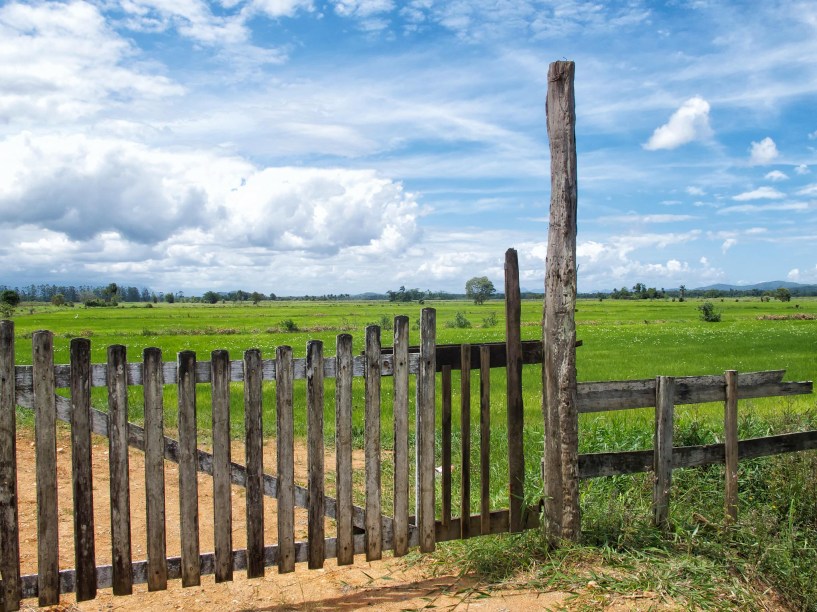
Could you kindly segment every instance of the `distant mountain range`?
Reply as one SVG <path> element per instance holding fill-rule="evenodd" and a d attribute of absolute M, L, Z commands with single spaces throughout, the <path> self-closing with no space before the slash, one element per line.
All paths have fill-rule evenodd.
<path fill-rule="evenodd" d="M 714 284 L 694 289 L 696 291 L 718 290 L 719 291 L 749 291 L 753 290 L 768 291 L 772 291 L 781 287 L 789 289 L 801 289 L 806 290 L 817 289 L 817 285 L 811 285 L 798 283 L 794 282 L 777 280 L 778 281 L 770 281 L 749 285 Z"/>

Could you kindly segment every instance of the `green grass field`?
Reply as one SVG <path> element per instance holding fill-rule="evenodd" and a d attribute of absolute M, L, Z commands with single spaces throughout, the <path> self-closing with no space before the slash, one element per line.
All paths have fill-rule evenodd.
<path fill-rule="evenodd" d="M 733 531 L 705 533 L 701 526 L 718 524 L 722 518 L 723 470 L 721 466 L 675 472 L 671 512 L 675 532 L 667 537 L 650 528 L 651 480 L 648 474 L 591 480 L 582 485 L 583 543 L 591 549 L 572 549 L 577 555 L 594 555 L 624 571 L 639 568 L 634 582 L 606 582 L 610 590 L 633 588 L 657 589 L 695 608 L 757 607 L 749 581 L 773 584 L 795 608 L 817 609 L 817 553 L 813 544 L 817 539 L 817 463 L 812 452 L 741 463 L 740 523 Z M 578 338 L 584 343 L 577 351 L 579 381 L 613 380 L 722 373 L 726 368 L 744 371 L 787 369 L 785 380 L 817 379 L 817 299 L 802 298 L 785 303 L 743 298 L 713 302 L 723 319 L 715 324 L 700 320 L 698 307 L 703 301 L 579 301 L 576 314 Z M 17 360 L 21 365 L 31 363 L 31 334 L 40 328 L 55 332 L 55 362 L 67 363 L 71 337 L 90 337 L 93 362 L 104 362 L 107 345 L 125 344 L 131 361 L 139 361 L 144 347 L 160 347 L 168 361 L 180 350 L 195 350 L 199 360 L 208 360 L 211 350 L 228 349 L 232 359 L 241 359 L 244 349 L 259 348 L 264 358 L 273 358 L 276 345 L 292 345 L 296 357 L 303 357 L 308 339 L 323 340 L 326 355 L 333 356 L 336 334 L 352 333 L 357 354 L 363 349 L 365 325 L 387 323 L 398 313 L 410 316 L 412 345 L 418 343 L 421 305 L 374 302 L 266 302 L 258 306 L 223 304 L 211 306 L 182 304 L 94 309 L 25 305 L 15 314 Z M 580 452 L 645 449 L 652 446 L 654 411 L 643 409 L 580 416 Z M 427 302 L 424 306 L 437 308 L 437 343 L 475 343 L 504 340 L 504 303 Z M 739 427 L 741 438 L 817 428 L 817 400 L 812 396 L 741 401 Z M 482 539 L 448 548 L 441 554 L 497 580 L 503 579 L 496 557 L 503 553 L 518 570 L 520 550 L 545 568 L 557 563 L 562 573 L 567 558 L 545 551 L 535 540 Z M 539 467 L 543 430 L 541 415 L 541 366 L 526 366 L 523 375 L 525 410 L 526 496 L 535 501 L 541 494 Z M 504 370 L 492 370 L 491 487 L 493 509 L 507 507 L 507 441 Z M 676 407 L 675 445 L 711 443 L 722 440 L 723 408 L 719 403 Z M 472 374 L 472 492 L 478 491 L 479 473 L 477 412 L 479 376 Z M 524 302 L 522 339 L 540 339 L 541 301 Z M 197 398 L 200 440 L 207 447 L 210 427 L 209 386 L 199 385 Z M 383 379 L 383 447 L 391 448 L 391 380 Z M 362 380 L 355 379 L 354 444 L 363 448 Z M 326 381 L 326 447 L 334 447 L 334 383 Z M 231 402 L 233 435 L 243 436 L 242 388 L 234 383 Z M 456 472 L 460 450 L 458 374 L 454 373 L 453 453 Z M 264 383 L 265 434 L 274 435 L 274 384 Z M 305 384 L 296 382 L 296 436 L 305 436 Z M 171 384 L 165 390 L 167 429 L 172 435 L 175 424 L 176 390 Z M 141 422 L 141 389 L 133 387 L 129 396 L 131 421 Z M 580 565 L 561 582 L 548 577 L 547 584 L 569 588 L 571 580 L 588 581 Z M 689 576 L 682 589 L 661 581 L 675 570 Z M 387 457 L 383 466 L 383 488 L 391 487 L 392 467 Z M 105 389 L 94 390 L 94 407 L 105 410 Z M 472 324 L 469 328 L 452 327 L 458 311 Z M 32 426 L 31 412 L 20 410 L 20 427 Z M 383 329 L 383 346 L 391 345 L 391 331 Z M 454 476 L 454 500 L 459 496 L 459 473 Z M 472 512 L 478 512 L 477 494 L 472 493 Z M 290 320 L 299 331 L 285 331 Z"/>

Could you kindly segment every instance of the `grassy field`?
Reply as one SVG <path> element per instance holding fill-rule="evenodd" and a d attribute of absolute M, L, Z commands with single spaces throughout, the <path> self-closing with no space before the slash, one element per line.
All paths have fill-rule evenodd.
<path fill-rule="evenodd" d="M 817 609 L 817 507 L 817 459 L 810 453 L 741 463 L 740 522 L 733 530 L 721 531 L 723 468 L 675 471 L 671 512 L 673 532 L 669 537 L 650 528 L 651 480 L 647 474 L 594 480 L 582 484 L 583 544 L 570 553 L 547 551 L 534 534 L 451 545 L 441 553 L 441 561 L 467 565 L 493 580 L 504 580 L 528 560 L 541 569 L 543 584 L 565 587 L 588 578 L 580 562 L 566 574 L 567 555 L 588 556 L 619 568 L 617 578 L 604 577 L 607 590 L 656 589 L 693 607 L 759 607 L 752 581 L 774 585 L 794 608 Z M 718 324 L 701 321 L 698 306 L 703 302 L 580 300 L 576 308 L 577 332 L 583 344 L 577 351 L 579 380 L 619 380 L 669 375 L 718 374 L 729 368 L 744 371 L 787 369 L 786 380 L 817 379 L 817 299 L 803 298 L 787 303 L 743 299 L 712 301 L 723 316 Z M 195 350 L 199 360 L 208 360 L 211 350 L 228 349 L 232 359 L 240 359 L 244 349 L 257 348 L 269 359 L 278 345 L 291 345 L 297 358 L 304 355 L 307 340 L 323 340 L 326 355 L 333 355 L 337 333 L 352 333 L 356 353 L 362 350 L 366 324 L 388 324 L 397 313 L 411 317 L 413 345 L 420 339 L 416 326 L 422 306 L 418 304 L 265 302 L 258 306 L 223 304 L 211 306 L 181 304 L 94 309 L 25 305 L 15 315 L 18 363 L 31 363 L 31 332 L 43 328 L 55 332 L 56 363 L 67 363 L 70 338 L 81 336 L 92 339 L 92 361 L 103 362 L 108 344 L 126 344 L 130 361 L 139 361 L 144 347 L 159 346 L 170 361 L 179 350 Z M 654 413 L 647 409 L 581 416 L 580 445 L 582 452 L 651 448 Z M 437 308 L 438 343 L 484 342 L 504 340 L 503 303 L 428 302 L 425 306 Z M 813 395 L 788 399 L 749 400 L 740 402 L 740 436 L 746 438 L 817 427 L 817 403 Z M 526 494 L 532 501 L 540 497 L 539 466 L 542 436 L 540 366 L 527 366 L 524 370 Z M 493 508 L 507 507 L 507 431 L 505 426 L 504 371 L 492 371 L 491 484 Z M 675 445 L 711 443 L 723 439 L 722 404 L 676 407 Z M 522 339 L 540 339 L 541 301 L 524 302 Z M 198 386 L 198 414 L 202 443 L 206 446 L 210 426 L 208 385 Z M 383 379 L 383 448 L 391 449 L 391 384 Z M 235 437 L 243 435 L 242 389 L 232 385 L 232 424 Z M 326 384 L 326 444 L 334 445 L 334 384 Z M 362 381 L 356 379 L 355 444 L 363 447 Z M 265 432 L 274 435 L 274 385 L 265 382 Z M 458 399 L 459 378 L 454 373 L 454 457 L 460 449 Z M 175 428 L 175 389 L 171 384 L 165 391 L 168 430 Z M 141 388 L 130 390 L 131 421 L 141 422 Z M 478 490 L 478 442 L 472 446 L 472 491 Z M 305 411 L 296 409 L 296 435 L 305 436 Z M 94 392 L 94 406 L 105 410 L 105 390 Z M 296 384 L 296 406 L 304 406 L 304 382 Z M 391 485 L 391 465 L 385 459 L 383 479 L 386 489 Z M 20 426 L 31 426 L 29 411 L 20 411 Z M 457 312 L 471 323 L 471 328 L 456 327 Z M 478 398 L 478 376 L 473 376 L 472 398 Z M 390 331 L 383 329 L 383 346 L 391 345 Z M 504 554 L 513 564 L 496 563 L 497 554 Z M 680 572 L 684 580 L 670 581 L 671 572 Z M 558 566 L 557 578 L 543 570 Z M 454 476 L 454 494 L 457 498 L 459 477 Z"/>

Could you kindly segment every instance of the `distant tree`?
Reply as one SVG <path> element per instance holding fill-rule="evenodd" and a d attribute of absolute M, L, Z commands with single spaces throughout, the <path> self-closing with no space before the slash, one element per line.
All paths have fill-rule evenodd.
<path fill-rule="evenodd" d="M 18 292 L 13 290 L 4 290 L 0 295 L 0 303 L 6 304 L 12 308 L 18 306 L 21 300 L 21 298 Z"/>
<path fill-rule="evenodd" d="M 778 300 L 782 302 L 789 302 L 791 299 L 791 294 L 790 290 L 784 287 L 780 287 L 775 291 L 774 297 Z"/>
<path fill-rule="evenodd" d="M 685 301 L 686 288 L 685 285 L 680 285 L 679 290 L 679 301 L 681 302 Z"/>
<path fill-rule="evenodd" d="M 175 295 L 171 292 L 169 292 L 164 295 L 164 301 L 171 304 L 175 302 Z"/>
<path fill-rule="evenodd" d="M 111 283 L 103 289 L 103 292 L 106 302 L 115 301 L 118 294 L 118 287 L 116 283 Z"/>
<path fill-rule="evenodd" d="M 268 299 L 271 301 L 276 301 L 277 299 L 277 297 L 275 293 L 270 293 Z"/>
<path fill-rule="evenodd" d="M 256 291 L 251 294 L 250 298 L 252 301 L 254 305 L 259 305 L 257 304 L 265 298 L 265 296 L 264 295 Z"/>
<path fill-rule="evenodd" d="M 59 293 L 53 295 L 50 301 L 52 305 L 57 306 L 63 306 L 65 303 L 65 298 L 63 294 Z"/>
<path fill-rule="evenodd" d="M 496 292 L 496 290 L 493 284 L 487 277 L 483 276 L 484 277 L 474 277 L 467 281 L 465 287 L 466 295 L 469 299 L 473 299 L 475 304 L 482 304 L 492 295 Z"/>
<path fill-rule="evenodd" d="M 213 291 L 206 291 L 202 297 L 202 299 L 205 303 L 214 304 L 218 302 L 220 298 L 219 294 Z"/>

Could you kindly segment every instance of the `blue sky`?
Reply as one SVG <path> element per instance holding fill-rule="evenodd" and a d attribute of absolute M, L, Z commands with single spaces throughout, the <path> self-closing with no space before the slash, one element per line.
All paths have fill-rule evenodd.
<path fill-rule="evenodd" d="M 462 291 L 467 278 L 486 274 L 501 288 L 505 249 L 519 250 L 523 288 L 538 289 L 543 284 L 549 198 L 549 160 L 544 107 L 548 63 L 562 59 L 575 60 L 579 183 L 579 288 L 582 292 L 644 283 L 662 288 L 784 279 L 817 283 L 817 3 L 803 2 L 448 0 L 102 0 L 63 2 L 3 2 L 0 13 L 0 284 L 115 282 L 189 294 L 240 288 L 283 294 L 352 293 L 410 287 Z"/>

